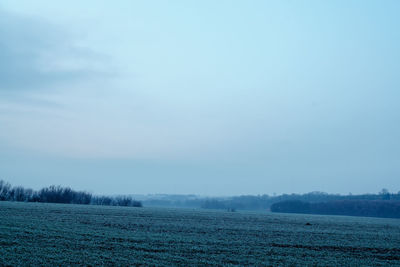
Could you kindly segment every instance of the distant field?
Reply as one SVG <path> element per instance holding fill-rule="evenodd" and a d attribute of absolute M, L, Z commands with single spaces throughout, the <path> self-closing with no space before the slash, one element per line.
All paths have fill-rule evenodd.
<path fill-rule="evenodd" d="M 155 265 L 208 265 L 212 264 L 225 265 L 318 266 L 400 266 L 400 219 L 391 219 L 306 215 L 211 211 L 198 210 L 114 207 L 29 203 L 0 202 L 0 265 L 117 265 L 132 265 L 136 264 Z"/>

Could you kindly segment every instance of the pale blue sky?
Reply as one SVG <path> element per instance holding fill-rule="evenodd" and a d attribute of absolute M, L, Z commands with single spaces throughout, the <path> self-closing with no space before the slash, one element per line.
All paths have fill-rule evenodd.
<path fill-rule="evenodd" d="M 400 169 L 400 51 L 400 1 L 104 1 L 14 1 L 0 0 L 0 178 L 15 184 L 36 188 L 53 184 L 67 185 L 97 193 L 192 193 L 204 195 L 223 195 L 306 192 L 318 190 L 334 193 L 354 193 L 377 192 L 384 187 L 395 192 L 399 191 Z"/>

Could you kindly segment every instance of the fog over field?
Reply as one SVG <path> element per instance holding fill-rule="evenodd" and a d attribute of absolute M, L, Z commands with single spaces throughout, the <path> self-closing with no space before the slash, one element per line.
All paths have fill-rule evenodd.
<path fill-rule="evenodd" d="M 399 191 L 400 165 L 400 75 L 400 30 L 400 1 L 288 1 L 97 1 L 0 0 L 0 179 L 36 190 L 54 184 L 98 194 L 193 194 L 205 196 L 222 196 L 318 192 L 346 194 L 378 193 L 383 188 L 395 193 Z"/>

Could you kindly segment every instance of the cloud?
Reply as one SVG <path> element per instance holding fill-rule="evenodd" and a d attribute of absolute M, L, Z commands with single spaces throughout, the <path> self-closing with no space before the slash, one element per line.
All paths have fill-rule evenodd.
<path fill-rule="evenodd" d="M 60 26 L 54 25 L 46 21 L 39 18 L 20 16 L 0 9 L 0 93 L 14 93 L 23 91 L 47 88 L 58 83 L 73 82 L 89 79 L 93 77 L 104 77 L 109 71 L 107 70 L 106 57 L 87 48 L 78 45 L 77 42 L 69 32 Z"/>

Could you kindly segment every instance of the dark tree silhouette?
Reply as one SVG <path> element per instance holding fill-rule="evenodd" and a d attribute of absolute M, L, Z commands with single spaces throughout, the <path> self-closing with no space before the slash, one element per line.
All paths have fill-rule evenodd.
<path fill-rule="evenodd" d="M 57 203 L 74 204 L 110 205 L 117 206 L 124 206 L 141 207 L 142 203 L 133 199 L 132 197 L 126 196 L 111 197 L 105 196 L 92 196 L 92 194 L 84 191 L 76 191 L 68 187 L 55 186 L 55 185 L 43 188 L 37 191 L 30 189 L 26 189 L 21 186 L 11 187 L 11 185 L 0 179 L 0 200 L 5 201 L 35 202 Z"/>
<path fill-rule="evenodd" d="M 338 215 L 361 216 L 375 217 L 396 218 L 400 218 L 400 201 L 380 200 L 337 200 L 339 201 L 320 202 L 312 203 L 300 201 L 284 201 L 272 204 L 271 207 L 271 212 L 296 213 L 316 214 L 331 215 Z"/>

